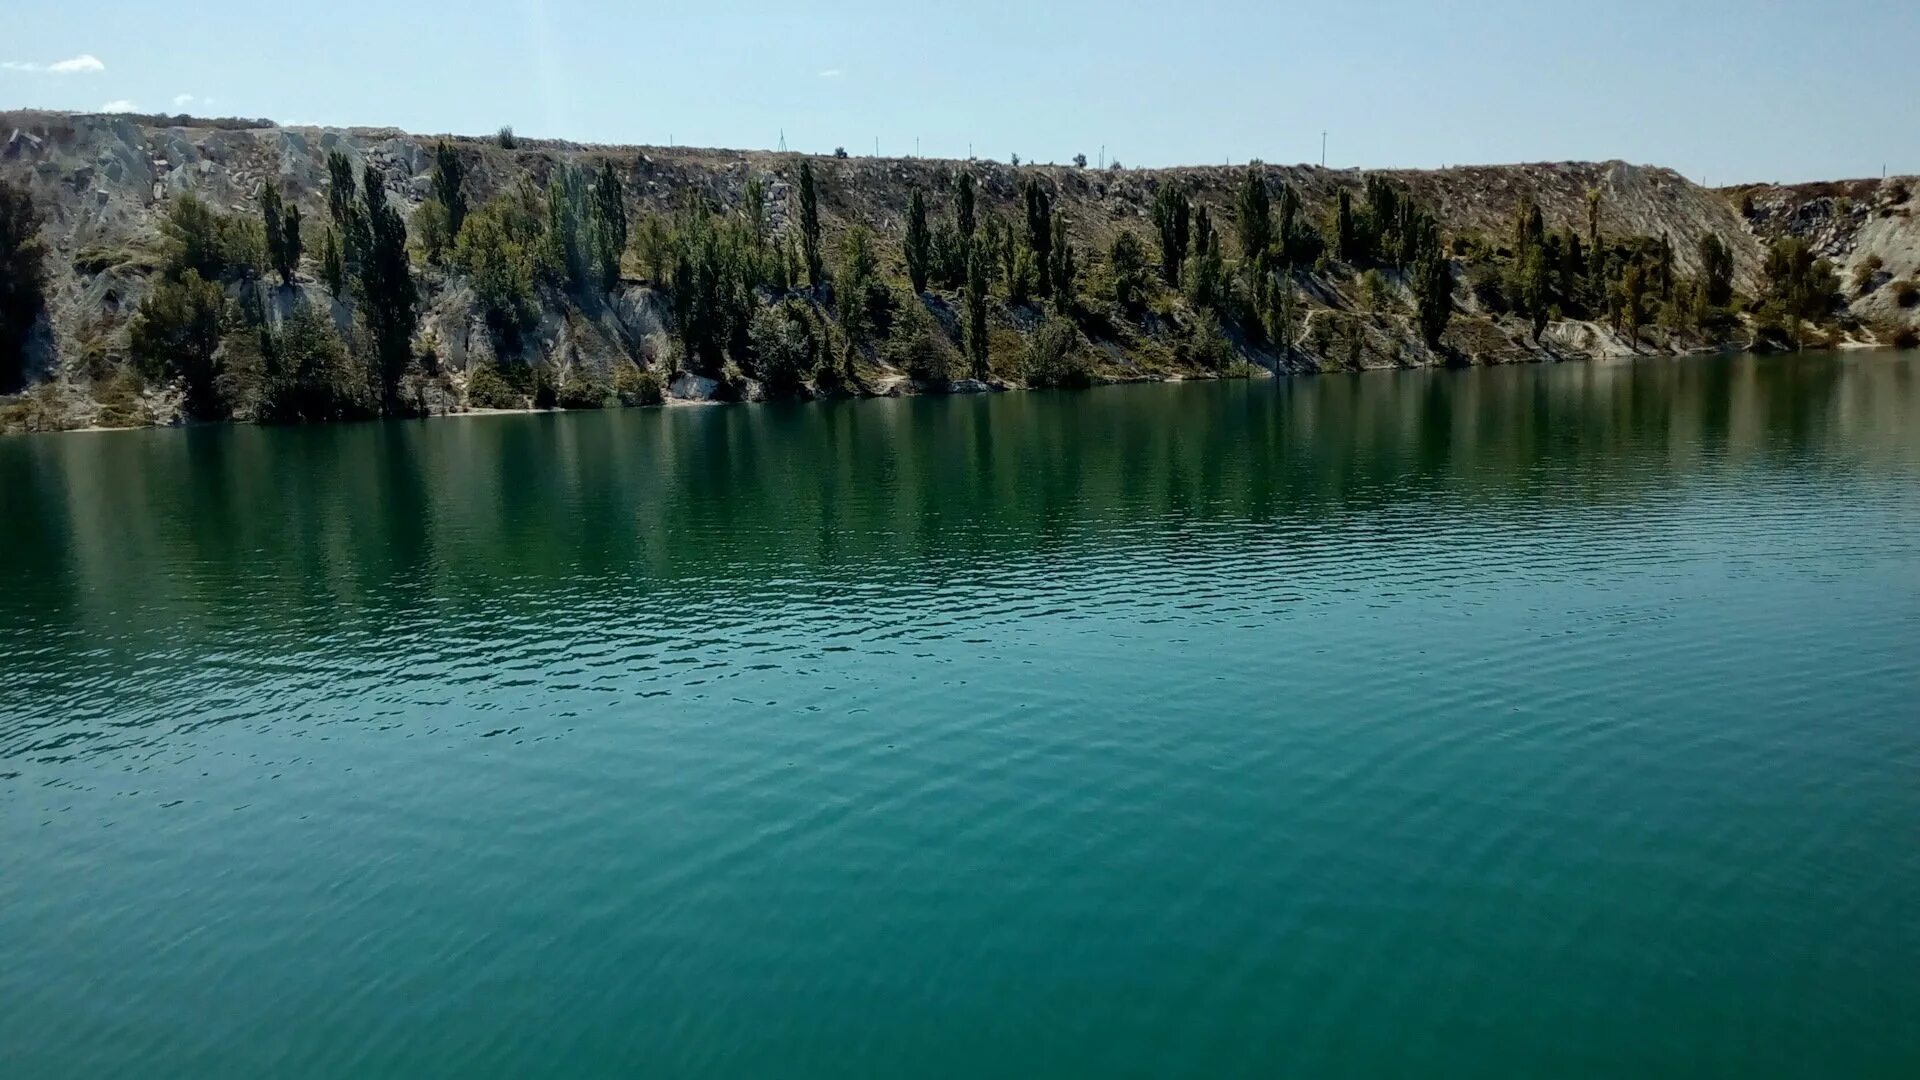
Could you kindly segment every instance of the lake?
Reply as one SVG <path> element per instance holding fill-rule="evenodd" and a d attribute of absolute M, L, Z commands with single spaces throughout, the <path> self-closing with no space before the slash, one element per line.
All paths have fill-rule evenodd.
<path fill-rule="evenodd" d="M 300 429 L 212 428 L 0 438 L 0 1071 L 10 1076 L 1011 1076 L 1015 1075 L 1909 1077 L 1920 1073 L 1920 363 L 1906 355 L 1699 359 L 1108 388 L 1072 393 L 467 418 Z"/>

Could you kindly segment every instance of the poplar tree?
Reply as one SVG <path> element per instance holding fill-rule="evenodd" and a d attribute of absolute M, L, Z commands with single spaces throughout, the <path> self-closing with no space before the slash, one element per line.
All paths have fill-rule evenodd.
<path fill-rule="evenodd" d="M 1274 237 L 1270 198 L 1264 176 L 1262 163 L 1256 160 L 1249 164 L 1238 199 L 1239 228 L 1240 244 L 1243 258 L 1256 273 L 1262 270 L 1273 245 Z"/>
<path fill-rule="evenodd" d="M 987 314 L 987 295 L 989 284 L 988 267 L 993 257 L 982 244 L 970 245 L 967 267 L 965 295 L 965 349 L 971 365 L 973 377 L 983 381 L 989 376 Z"/>
<path fill-rule="evenodd" d="M 464 189 L 465 167 L 456 150 L 443 140 L 435 146 L 432 182 L 435 197 L 447 212 L 449 247 L 457 239 L 468 212 L 467 196 Z"/>
<path fill-rule="evenodd" d="M 1024 189 L 1028 247 L 1033 252 L 1040 296 L 1051 296 L 1054 284 L 1051 257 L 1054 235 L 1051 198 L 1036 176 L 1028 180 Z"/>
<path fill-rule="evenodd" d="M 809 161 L 803 159 L 801 163 L 798 192 L 803 253 L 810 285 L 816 288 L 823 284 L 824 274 L 820 244 L 821 230 L 816 183 L 813 170 Z"/>
<path fill-rule="evenodd" d="M 919 189 L 915 187 L 910 196 L 904 246 L 904 255 L 911 286 L 916 295 L 926 290 L 930 273 L 932 246 L 924 197 Z"/>
<path fill-rule="evenodd" d="M 970 243 L 973 238 L 976 226 L 976 182 L 971 172 L 962 172 L 959 177 L 955 208 L 955 224 L 961 238 Z"/>
<path fill-rule="evenodd" d="M 1162 181 L 1156 194 L 1152 209 L 1152 217 L 1160 238 L 1162 275 L 1169 285 L 1177 288 L 1180 284 L 1181 268 L 1186 259 L 1189 244 L 1191 205 L 1184 192 L 1180 191 L 1174 181 Z"/>

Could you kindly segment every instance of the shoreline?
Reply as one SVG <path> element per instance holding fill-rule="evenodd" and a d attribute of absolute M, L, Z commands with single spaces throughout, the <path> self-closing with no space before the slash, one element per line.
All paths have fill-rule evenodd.
<path fill-rule="evenodd" d="M 1125 378 L 1097 378 L 1087 386 L 1070 388 L 1034 387 L 998 381 L 981 385 L 983 389 L 957 392 L 924 390 L 904 377 L 888 385 L 889 392 L 786 398 L 752 398 L 734 401 L 670 398 L 657 405 L 611 405 L 598 408 L 532 407 L 509 409 L 465 406 L 407 417 L 374 417 L 292 424 L 263 423 L 255 420 L 186 420 L 178 423 L 108 426 L 95 424 L 51 430 L 0 432 L 0 436 L 63 435 L 210 428 L 304 428 L 379 422 L 397 422 L 605 412 L 713 408 L 744 405 L 809 404 L 912 398 L 974 397 L 1027 392 L 1075 392 L 1107 387 L 1268 380 L 1275 381 L 1347 375 L 1467 370 L 1584 363 L 1599 364 L 1748 355 L 1763 359 L 1804 355 L 1911 352 L 1887 344 L 1849 340 L 1821 349 L 1763 351 L 1736 345 L 1679 352 L 1562 357 L 1549 354 L 1528 360 L 1475 364 L 1428 364 L 1277 372 L 1256 363 L 1246 375 L 1176 373 Z"/>

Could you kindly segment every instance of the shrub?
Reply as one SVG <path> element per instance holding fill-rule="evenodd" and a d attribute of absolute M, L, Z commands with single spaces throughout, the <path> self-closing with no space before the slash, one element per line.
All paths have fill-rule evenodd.
<path fill-rule="evenodd" d="M 1233 347 L 1227 339 L 1217 318 L 1211 311 L 1202 311 L 1191 321 L 1176 348 L 1176 356 L 1190 367 L 1218 373 L 1230 367 L 1236 357 Z"/>
<path fill-rule="evenodd" d="M 1920 284 L 1912 280 L 1903 280 L 1893 285 L 1893 296 L 1896 303 L 1900 308 L 1911 308 L 1920 303 Z"/>
<path fill-rule="evenodd" d="M 250 217 L 223 214 L 211 208 L 194 195 L 188 194 L 173 202 L 162 225 L 168 271 L 176 276 L 190 271 L 210 282 L 255 273 L 265 264 L 265 235 L 262 223 Z"/>
<path fill-rule="evenodd" d="M 35 209 L 28 188 L 0 180 L 0 393 L 19 386 L 24 365 L 24 346 L 44 307 L 46 276 L 43 262 L 47 249 L 39 234 L 42 217 Z"/>
<path fill-rule="evenodd" d="M 329 316 L 313 303 L 302 303 L 288 316 L 281 330 L 266 337 L 266 373 L 264 391 L 256 411 L 256 419 L 268 422 L 312 422 L 344 419 L 368 413 L 366 371 L 339 337 Z"/>
<path fill-rule="evenodd" d="M 467 403 L 472 407 L 490 409 L 521 409 L 527 406 L 527 395 L 504 375 L 501 368 L 489 364 L 475 367 L 469 375 L 467 383 Z"/>
<path fill-rule="evenodd" d="M 1892 344 L 1896 349 L 1909 350 L 1920 348 L 1920 331 L 1911 326 L 1905 326 L 1896 330 L 1892 337 Z"/>
<path fill-rule="evenodd" d="M 806 379 L 821 362 L 821 350 L 805 305 L 794 300 L 757 312 L 750 325 L 750 338 L 756 359 L 756 373 L 770 394 L 777 396 L 794 396 L 804 390 Z"/>
<path fill-rule="evenodd" d="M 1078 333 L 1068 320 L 1056 317 L 1045 320 L 1027 343 L 1022 366 L 1028 385 L 1036 387 L 1076 388 L 1090 385 L 1092 372 Z"/>
<path fill-rule="evenodd" d="M 914 381 L 933 389 L 943 389 L 948 386 L 960 361 L 953 344 L 917 298 L 903 305 L 884 348 L 884 357 L 890 365 L 905 371 Z"/>
<path fill-rule="evenodd" d="M 499 127 L 496 137 L 496 142 L 502 149 L 511 150 L 517 149 L 518 143 L 514 130 L 511 125 Z"/>
<path fill-rule="evenodd" d="M 651 369 L 642 369 L 632 363 L 628 363 L 619 368 L 615 375 L 614 394 L 622 406 L 657 406 L 665 403 L 665 386 L 659 373 Z"/>
<path fill-rule="evenodd" d="M 557 385 L 556 402 L 561 408 L 583 410 L 605 408 L 613 401 L 613 391 L 607 383 L 586 373 L 572 371 Z"/>
<path fill-rule="evenodd" d="M 1370 269 L 1361 276 L 1361 288 L 1363 300 L 1367 310 L 1378 313 L 1388 311 L 1391 305 L 1389 287 L 1383 275 L 1377 270 Z"/>
<path fill-rule="evenodd" d="M 216 379 L 219 373 L 217 358 L 226 299 L 218 286 L 189 269 L 177 278 L 160 280 L 142 301 L 130 327 L 130 350 L 142 373 L 151 378 L 178 377 L 185 382 L 187 410 L 194 416 L 211 417 L 217 412 Z"/>

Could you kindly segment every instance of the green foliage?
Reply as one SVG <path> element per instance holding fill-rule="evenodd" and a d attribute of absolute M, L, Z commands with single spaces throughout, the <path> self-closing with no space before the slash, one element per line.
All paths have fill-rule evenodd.
<path fill-rule="evenodd" d="M 855 357 L 871 335 L 876 304 L 875 293 L 883 291 L 878 278 L 878 266 L 870 234 L 863 226 L 853 226 L 843 238 L 835 276 L 835 297 L 838 318 L 846 340 L 845 373 L 849 381 L 853 380 Z"/>
<path fill-rule="evenodd" d="M 1453 275 L 1451 262 L 1436 244 L 1427 250 L 1414 270 L 1414 287 L 1418 310 L 1418 324 L 1423 339 L 1431 348 L 1438 348 L 1443 334 L 1452 316 Z"/>
<path fill-rule="evenodd" d="M 1182 272 L 1187 298 L 1196 309 L 1224 310 L 1228 302 L 1226 269 L 1218 235 L 1211 223 L 1211 217 L 1206 207 L 1202 206 L 1194 213 L 1191 236 L 1192 252 Z"/>
<path fill-rule="evenodd" d="M 433 200 L 444 210 L 446 221 L 446 244 L 451 245 L 463 228 L 469 209 L 465 186 L 466 168 L 457 150 L 443 140 L 436 144 L 432 174 Z"/>
<path fill-rule="evenodd" d="M 1335 236 L 1336 256 L 1343 261 L 1351 263 L 1360 257 L 1351 191 L 1343 186 L 1338 193 L 1335 226 Z"/>
<path fill-rule="evenodd" d="M 792 397 L 804 394 L 807 378 L 820 366 L 823 349 L 816 334 L 809 308 L 802 302 L 789 300 L 756 313 L 751 323 L 750 334 L 754 352 L 756 373 L 769 395 L 776 397 Z"/>
<path fill-rule="evenodd" d="M 988 313 L 987 309 L 991 256 L 982 244 L 974 244 L 969 258 L 965 294 L 964 348 L 974 379 L 985 380 L 989 375 Z"/>
<path fill-rule="evenodd" d="M 929 243 L 930 275 L 932 282 L 946 288 L 960 288 L 964 283 L 970 246 L 954 223 L 942 221 L 933 227 Z"/>
<path fill-rule="evenodd" d="M 346 271 L 343 252 L 335 229 L 329 228 L 325 231 L 321 260 L 321 279 L 335 297 L 344 297 L 346 288 Z"/>
<path fill-rule="evenodd" d="M 954 346 L 916 294 L 900 305 L 885 346 L 885 357 L 889 364 L 905 372 L 916 382 L 929 389 L 944 390 L 950 383 L 959 360 Z"/>
<path fill-rule="evenodd" d="M 1054 317 L 1045 320 L 1027 342 L 1023 358 L 1022 371 L 1029 385 L 1038 388 L 1074 388 L 1090 385 L 1092 370 L 1079 335 L 1071 322 L 1064 318 Z"/>
<path fill-rule="evenodd" d="M 1051 279 L 1049 289 L 1056 312 L 1064 315 L 1072 312 L 1076 302 L 1077 268 L 1075 252 L 1067 237 L 1067 223 L 1064 216 L 1056 215 L 1052 218 L 1049 264 Z"/>
<path fill-rule="evenodd" d="M 370 403 L 366 401 L 367 376 L 364 369 L 343 343 L 329 317 L 315 303 L 297 303 L 278 332 L 266 334 L 266 375 L 264 392 L 255 415 L 264 422 L 303 423 L 345 419 L 368 415 Z"/>
<path fill-rule="evenodd" d="M 589 410 L 602 409 L 616 403 L 614 390 L 608 383 L 582 370 L 576 365 L 556 384 L 555 403 L 561 408 L 573 410 Z"/>
<path fill-rule="evenodd" d="M 1831 264 L 1825 258 L 1816 258 L 1807 242 L 1797 237 L 1788 236 L 1775 241 L 1766 254 L 1763 270 L 1767 282 L 1762 314 L 1784 326 L 1796 348 L 1800 341 L 1799 323 L 1803 320 L 1819 321 L 1828 316 L 1839 301 L 1839 282 Z"/>
<path fill-rule="evenodd" d="M 595 183 L 589 226 L 588 243 L 593 253 L 602 289 L 613 290 L 620 286 L 622 258 L 629 242 L 629 223 L 624 186 L 612 162 L 609 158 L 603 161 Z M 757 234 L 764 226 L 763 203 L 757 210 L 750 208 L 757 204 L 758 188 L 756 181 L 749 184 L 749 217 Z"/>
<path fill-rule="evenodd" d="M 665 384 L 660 374 L 650 368 L 642 369 L 629 361 L 616 369 L 614 383 L 614 394 L 620 404 L 629 407 L 663 405 L 665 400 Z"/>
<path fill-rule="evenodd" d="M 446 208 L 437 200 L 429 199 L 422 202 L 411 218 L 410 231 L 425 261 L 430 265 L 439 266 L 446 262 L 452 243 L 451 223 Z"/>
<path fill-rule="evenodd" d="M 1243 261 L 1258 270 L 1264 269 L 1275 240 L 1271 203 L 1262 163 L 1256 160 L 1251 162 L 1246 172 L 1237 202 L 1240 243 Z"/>
<path fill-rule="evenodd" d="M 1378 313 L 1388 311 L 1392 304 L 1390 290 L 1385 278 L 1378 270 L 1370 269 L 1361 275 L 1360 281 L 1363 302 L 1367 310 Z"/>
<path fill-rule="evenodd" d="M 399 382 L 412 358 L 412 337 L 416 328 L 418 295 L 411 271 L 406 225 L 399 211 L 387 202 L 383 177 L 370 165 L 364 170 L 363 215 L 368 232 L 368 244 L 356 279 L 361 307 L 376 353 L 383 408 L 389 413 L 400 411 Z"/>
<path fill-rule="evenodd" d="M 130 350 L 135 363 L 147 378 L 180 378 L 185 386 L 185 406 L 190 415 L 211 419 L 220 412 L 215 380 L 220 373 L 217 360 L 226 301 L 220 287 L 189 267 L 176 274 L 157 280 L 140 304 L 130 326 Z"/>
<path fill-rule="evenodd" d="M 44 266 L 46 247 L 39 235 L 41 218 L 26 187 L 0 179 L 0 392 L 9 392 L 22 384 L 26 341 L 45 306 L 46 274 Z"/>
<path fill-rule="evenodd" d="M 716 379 L 722 373 L 728 353 L 744 358 L 751 350 L 750 323 L 755 308 L 755 291 L 774 278 L 780 255 L 756 238 L 752 224 L 744 218 L 723 218 L 711 206 L 699 205 L 684 213 L 672 234 L 673 263 L 671 296 L 673 315 L 690 367 Z"/>
<path fill-rule="evenodd" d="M 1033 254 L 1036 276 L 1041 297 L 1052 296 L 1054 283 L 1051 255 L 1055 233 L 1054 229 L 1051 196 L 1038 177 L 1030 177 L 1022 188 L 1025 207 L 1026 239 L 1028 248 Z"/>
<path fill-rule="evenodd" d="M 1217 317 L 1211 310 L 1201 310 L 1189 321 L 1177 346 L 1176 355 L 1181 362 L 1192 368 L 1216 373 L 1224 371 L 1238 358 Z"/>
<path fill-rule="evenodd" d="M 468 277 L 491 328 L 508 345 L 518 347 L 521 333 L 532 325 L 539 311 L 535 291 L 539 260 L 544 249 L 544 224 L 524 193 L 497 196 L 470 214 L 453 248 L 452 265 Z"/>
<path fill-rule="evenodd" d="M 922 192 L 916 188 L 910 196 L 904 244 L 904 257 L 912 289 L 917 294 L 926 290 L 932 267 L 933 255 L 932 235 L 928 225 L 925 201 Z"/>
<path fill-rule="evenodd" d="M 512 126 L 508 125 L 498 129 L 495 140 L 500 148 L 511 151 L 518 149 L 518 141 Z"/>
<path fill-rule="evenodd" d="M 821 246 L 821 226 L 816 181 L 810 161 L 803 159 L 801 163 L 798 190 L 802 249 L 810 287 L 818 288 L 823 282 L 824 274 Z"/>
<path fill-rule="evenodd" d="M 475 408 L 512 410 L 526 408 L 531 383 L 531 371 L 523 366 L 517 366 L 510 371 L 517 378 L 509 379 L 507 370 L 490 364 L 484 364 L 475 367 L 469 374 L 466 389 L 467 404 Z"/>
<path fill-rule="evenodd" d="M 1854 289 L 1857 295 L 1865 296 L 1872 292 L 1877 280 L 1877 276 L 1884 267 L 1884 261 L 1878 254 L 1867 256 L 1855 269 L 1853 281 Z"/>
<path fill-rule="evenodd" d="M 1121 229 L 1114 234 L 1109 246 L 1108 259 L 1112 283 L 1114 303 L 1124 311 L 1134 312 L 1143 301 L 1150 283 L 1144 248 L 1136 234 L 1128 229 Z"/>
<path fill-rule="evenodd" d="M 1714 307 L 1724 307 L 1732 303 L 1734 266 L 1732 252 L 1714 233 L 1702 233 L 1698 246 L 1699 260 L 1702 266 L 1701 275 L 1705 302 Z"/>
<path fill-rule="evenodd" d="M 955 218 L 954 223 L 961 239 L 969 243 L 973 240 L 976 227 L 976 180 L 970 172 L 961 172 L 958 179 L 955 206 Z"/>
<path fill-rule="evenodd" d="M 214 210 L 196 196 L 187 193 L 171 203 L 162 226 L 168 273 L 176 277 L 190 271 L 210 281 L 235 279 L 259 272 L 265 255 L 265 233 L 257 221 L 238 215 L 227 215 Z"/>
<path fill-rule="evenodd" d="M 1299 320 L 1299 306 L 1291 273 L 1282 269 L 1266 275 L 1267 285 L 1261 291 L 1260 323 L 1268 341 L 1283 355 L 1296 343 Z"/>
<path fill-rule="evenodd" d="M 1162 276 L 1171 287 L 1179 288 L 1181 269 L 1186 260 L 1190 239 L 1191 204 L 1185 193 L 1172 181 L 1164 181 L 1159 186 L 1150 212 L 1160 239 Z"/>

